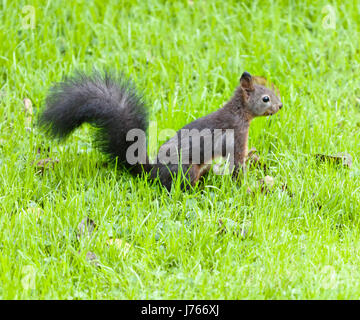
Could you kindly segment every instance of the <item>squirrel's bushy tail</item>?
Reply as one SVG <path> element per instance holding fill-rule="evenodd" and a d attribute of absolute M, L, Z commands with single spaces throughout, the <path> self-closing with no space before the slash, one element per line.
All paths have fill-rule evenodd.
<path fill-rule="evenodd" d="M 103 75 L 99 72 L 94 72 L 91 76 L 87 76 L 81 72 L 77 72 L 74 76 L 66 79 L 62 82 L 55 84 L 51 89 L 46 101 L 46 108 L 40 117 L 40 125 L 46 129 L 54 137 L 62 139 L 66 138 L 71 132 L 86 122 L 91 124 L 98 129 L 95 136 L 95 142 L 98 147 L 112 159 L 118 159 L 118 163 L 122 164 L 134 173 L 140 173 L 142 166 L 138 164 L 132 165 L 127 162 L 126 157 L 126 152 L 128 148 L 133 142 L 125 140 L 129 130 L 134 129 L 140 129 L 146 132 L 148 124 L 148 115 L 146 106 L 141 95 L 135 90 L 132 83 L 122 75 L 118 77 L 111 75 L 106 71 Z"/>

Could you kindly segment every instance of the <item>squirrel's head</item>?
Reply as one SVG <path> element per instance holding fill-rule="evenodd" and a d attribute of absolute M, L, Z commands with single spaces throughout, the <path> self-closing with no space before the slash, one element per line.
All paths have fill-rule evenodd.
<path fill-rule="evenodd" d="M 279 111 L 283 106 L 281 101 L 279 97 L 271 90 L 261 85 L 255 84 L 252 77 L 249 73 L 245 71 L 242 75 L 240 79 L 240 86 L 238 87 L 238 91 L 241 97 L 241 103 L 252 116 L 252 117 L 273 115 Z"/>

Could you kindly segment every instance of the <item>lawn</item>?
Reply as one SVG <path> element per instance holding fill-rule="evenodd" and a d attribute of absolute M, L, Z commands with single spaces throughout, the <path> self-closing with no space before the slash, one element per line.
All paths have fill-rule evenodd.
<path fill-rule="evenodd" d="M 63 1 L 3 1 L 0 7 L 0 299 L 360 299 L 360 47 L 360 3 L 356 1 L 184 1 L 79 1 L 70 4 Z M 260 167 L 252 168 L 237 182 L 226 176 L 209 174 L 202 185 L 185 192 L 176 187 L 169 192 L 143 178 L 135 178 L 111 165 L 92 143 L 92 128 L 87 125 L 79 129 L 64 144 L 49 138 L 38 127 L 37 120 L 51 84 L 77 70 L 91 71 L 94 67 L 99 69 L 110 68 L 129 76 L 146 98 L 152 123 L 156 123 L 158 133 L 164 129 L 179 129 L 186 124 L 217 109 L 232 96 L 243 70 L 266 78 L 279 88 L 284 108 L 274 116 L 254 119 L 250 128 L 249 147 L 255 147 L 267 171 Z M 350 168 L 331 160 L 317 161 L 316 154 L 335 155 L 341 152 L 351 155 L 353 164 Z M 267 193 L 260 185 L 266 175 L 273 177 L 274 184 Z M 97 226 L 80 232 L 79 225 L 86 218 Z M 28 107 L 32 103 L 33 115 L 24 111 L 24 98 Z M 44 166 L 44 159 L 52 159 Z"/>

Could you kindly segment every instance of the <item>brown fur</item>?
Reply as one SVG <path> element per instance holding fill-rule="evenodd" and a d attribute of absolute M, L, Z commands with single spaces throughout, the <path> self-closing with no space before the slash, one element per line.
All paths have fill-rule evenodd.
<path fill-rule="evenodd" d="M 196 129 L 200 131 L 208 128 L 213 136 L 215 129 L 234 129 L 234 153 L 235 167 L 232 175 L 236 177 L 241 169 L 245 171 L 245 163 L 248 150 L 248 136 L 250 124 L 255 117 L 275 114 L 282 106 L 280 99 L 276 96 L 274 92 L 263 86 L 254 84 L 250 73 L 244 72 L 240 80 L 240 85 L 236 90 L 234 96 L 220 109 L 204 117 L 195 120 L 178 131 L 176 136 L 165 142 L 161 148 L 170 148 L 176 146 L 181 153 L 189 156 L 190 164 L 182 164 L 182 170 L 191 185 L 195 185 L 199 178 L 207 172 L 210 167 L 208 163 L 215 158 L 228 156 L 222 150 L 222 154 L 212 154 L 210 159 L 206 158 L 206 154 L 203 143 L 197 146 L 200 150 L 200 164 L 196 164 L 192 162 L 192 154 L 186 154 L 192 150 L 192 141 L 191 137 L 182 141 L 180 145 L 181 130 L 186 129 Z M 151 174 L 154 179 L 158 175 L 161 182 L 167 189 L 171 188 L 173 178 L 172 175 L 178 173 L 179 168 L 177 164 L 171 164 L 165 165 L 159 162 L 153 166 Z M 262 100 L 264 96 L 269 96 L 269 102 L 266 103 Z M 186 183 L 182 186 L 186 189 Z"/>

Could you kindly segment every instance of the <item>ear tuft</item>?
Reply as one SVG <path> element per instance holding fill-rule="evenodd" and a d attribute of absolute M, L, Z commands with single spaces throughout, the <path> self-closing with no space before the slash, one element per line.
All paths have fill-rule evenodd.
<path fill-rule="evenodd" d="M 242 78 L 250 78 L 251 79 L 252 78 L 249 72 L 245 71 L 244 71 L 241 77 Z"/>
<path fill-rule="evenodd" d="M 253 91 L 254 89 L 252 76 L 246 70 L 242 75 L 240 79 L 240 83 L 242 88 L 248 91 Z"/>

